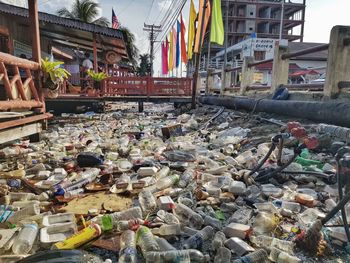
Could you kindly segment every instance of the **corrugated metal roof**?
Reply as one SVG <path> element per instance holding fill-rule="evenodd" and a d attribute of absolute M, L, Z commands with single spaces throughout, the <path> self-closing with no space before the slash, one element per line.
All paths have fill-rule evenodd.
<path fill-rule="evenodd" d="M 123 39 L 123 35 L 121 31 L 114 29 L 93 24 L 84 22 L 77 20 L 66 18 L 61 17 L 47 13 L 39 12 L 39 20 L 45 22 L 49 23 L 77 29 L 100 34 L 107 36 L 116 38 Z M 28 9 L 23 8 L 7 4 L 0 3 L 0 12 L 23 17 L 29 17 Z"/>

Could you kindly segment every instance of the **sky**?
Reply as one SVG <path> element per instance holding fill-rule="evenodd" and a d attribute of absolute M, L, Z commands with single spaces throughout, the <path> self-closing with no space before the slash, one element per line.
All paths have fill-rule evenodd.
<path fill-rule="evenodd" d="M 101 14 L 110 19 L 111 17 L 111 9 L 114 8 L 116 14 L 122 25 L 127 27 L 136 35 L 136 42 L 141 54 L 149 51 L 149 40 L 146 32 L 143 32 L 143 25 L 145 22 L 149 24 L 156 24 L 161 21 L 170 4 L 171 0 L 99 0 L 102 9 Z M 350 18 L 349 14 L 350 6 L 350 0 L 306 0 L 307 5 L 306 12 L 304 42 L 315 42 L 324 43 L 329 42 L 330 29 L 335 25 L 350 25 Z M 73 0 L 38 0 L 39 6 L 39 10 L 48 13 L 55 13 L 60 7 L 69 7 Z M 155 55 L 155 62 L 154 71 L 157 76 L 161 66 L 161 54 L 159 50 Z M 183 11 L 183 17 L 187 25 L 190 0 L 188 0 Z M 199 0 L 194 0 L 197 7 Z M 12 0 L 15 1 L 22 1 L 26 2 L 28 0 Z"/>

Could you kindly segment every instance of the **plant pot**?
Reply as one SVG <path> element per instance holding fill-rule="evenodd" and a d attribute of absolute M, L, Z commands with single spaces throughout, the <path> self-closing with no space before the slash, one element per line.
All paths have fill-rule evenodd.
<path fill-rule="evenodd" d="M 101 82 L 99 81 L 94 81 L 94 86 L 95 90 L 96 90 L 100 91 L 101 89 Z"/>
<path fill-rule="evenodd" d="M 58 92 L 57 88 L 56 90 L 46 89 L 44 89 L 44 94 L 45 98 L 49 98 L 53 99 L 58 97 Z"/>
<path fill-rule="evenodd" d="M 59 84 L 54 83 L 50 78 L 47 78 L 45 82 L 44 83 L 44 87 L 50 90 L 57 90 L 59 88 Z"/>

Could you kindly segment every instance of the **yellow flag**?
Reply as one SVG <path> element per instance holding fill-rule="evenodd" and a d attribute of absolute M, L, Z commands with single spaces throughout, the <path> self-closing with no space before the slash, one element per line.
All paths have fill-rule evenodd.
<path fill-rule="evenodd" d="M 213 2 L 213 6 L 211 24 L 210 37 L 210 41 L 216 43 L 220 45 L 223 45 L 224 41 L 224 28 L 222 14 L 221 4 L 221 0 L 214 0 Z"/>
<path fill-rule="evenodd" d="M 200 42 L 200 33 L 203 17 L 203 12 L 204 0 L 200 0 L 198 22 L 197 30 L 196 35 L 194 52 L 197 53 L 199 53 L 199 51 L 203 43 L 206 31 L 210 16 L 211 10 L 210 1 L 207 1 L 207 5 L 205 9 L 204 20 L 203 30 L 202 33 L 202 38 Z"/>
<path fill-rule="evenodd" d="M 193 54 L 193 46 L 195 31 L 195 22 L 197 15 L 197 11 L 196 13 L 195 6 L 193 0 L 191 0 L 190 7 L 189 21 L 188 30 L 188 49 L 187 47 L 188 53 L 188 59 L 191 59 Z"/>
<path fill-rule="evenodd" d="M 174 45 L 173 40 L 173 33 L 171 29 L 170 34 L 170 41 L 169 56 L 169 71 L 173 69 L 173 49 Z"/>

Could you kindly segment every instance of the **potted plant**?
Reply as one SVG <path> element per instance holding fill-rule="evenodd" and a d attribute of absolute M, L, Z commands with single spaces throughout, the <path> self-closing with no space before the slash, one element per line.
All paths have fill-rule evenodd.
<path fill-rule="evenodd" d="M 87 71 L 88 76 L 93 80 L 94 84 L 94 88 L 98 90 L 100 90 L 101 86 L 101 81 L 109 77 L 105 72 L 99 72 L 97 73 L 90 69 L 90 70 Z"/>
<path fill-rule="evenodd" d="M 65 63 L 59 61 L 53 62 L 48 60 L 50 59 L 46 58 L 42 59 L 42 61 L 41 68 L 44 73 L 44 86 L 49 89 L 52 90 L 56 90 L 58 89 L 60 84 L 62 84 L 64 80 L 68 78 L 71 74 L 65 69 L 59 66 Z"/>

